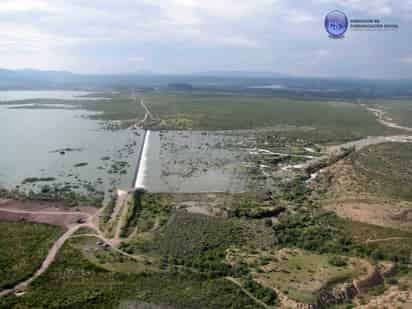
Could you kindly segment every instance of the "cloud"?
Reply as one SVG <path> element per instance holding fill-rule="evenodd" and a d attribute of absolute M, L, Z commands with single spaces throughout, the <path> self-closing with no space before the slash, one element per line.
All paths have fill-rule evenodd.
<path fill-rule="evenodd" d="M 411 65 L 412 65 L 412 54 L 411 56 L 407 56 L 400 59 L 400 62 L 404 64 Z"/>
<path fill-rule="evenodd" d="M 315 21 L 316 19 L 313 15 L 306 11 L 305 11 L 293 9 L 289 11 L 288 10 L 286 19 L 293 23 L 299 24 L 311 22 Z"/>
<path fill-rule="evenodd" d="M 145 61 L 145 58 L 144 57 L 136 56 L 132 56 L 134 57 L 129 57 L 128 60 L 129 62 L 136 63 L 141 63 Z"/>
<path fill-rule="evenodd" d="M 0 3 L 0 12 L 5 12 L 9 13 L 14 12 L 40 11 L 45 11 L 50 10 L 51 6 L 45 1 L 21 0 L 17 1 L 13 0 L 2 0 Z"/>
<path fill-rule="evenodd" d="M 369 15 L 379 15 L 375 17 L 379 17 L 386 16 L 392 14 L 394 9 L 394 5 L 392 0 L 343 0 L 339 1 L 335 0 L 317 0 L 314 2 L 324 5 L 328 4 L 330 8 L 339 8 L 344 10 L 348 10 L 355 11 Z"/>
<path fill-rule="evenodd" d="M 316 75 L 325 73 L 327 63 L 327 74 L 340 75 L 347 71 L 364 76 L 385 76 L 389 70 L 394 77 L 398 71 L 407 76 L 412 76 L 412 72 L 402 71 L 402 62 L 394 59 L 400 59 L 411 51 L 411 43 L 406 38 L 412 35 L 412 0 L 403 1 L 377 0 L 311 0 L 304 2 L 289 0 L 138 0 L 28 0 L 1 0 L 0 5 L 0 66 L 30 66 L 30 62 L 50 66 L 55 65 L 69 70 L 105 72 L 110 71 L 125 71 L 135 66 L 145 66 L 148 70 L 157 71 L 169 70 L 174 72 L 218 70 L 265 70 L 302 75 Z M 329 39 L 323 27 L 324 14 L 333 9 L 340 9 L 355 17 L 374 17 L 397 22 L 402 19 L 400 31 L 388 33 L 348 32 L 344 40 L 334 41 Z M 393 52 L 389 49 L 394 46 L 398 47 Z M 380 64 L 372 67 L 367 63 Z"/>

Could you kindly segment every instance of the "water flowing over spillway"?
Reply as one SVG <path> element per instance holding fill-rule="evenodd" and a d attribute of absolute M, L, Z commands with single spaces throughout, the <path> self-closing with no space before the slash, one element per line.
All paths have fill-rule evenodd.
<path fill-rule="evenodd" d="M 150 130 L 147 130 L 145 133 L 143 146 L 142 147 L 138 160 L 138 165 L 135 183 L 134 186 L 137 189 L 141 189 L 145 188 L 144 185 L 144 180 L 146 172 L 147 166 L 147 159 L 149 143 L 150 134 Z"/>

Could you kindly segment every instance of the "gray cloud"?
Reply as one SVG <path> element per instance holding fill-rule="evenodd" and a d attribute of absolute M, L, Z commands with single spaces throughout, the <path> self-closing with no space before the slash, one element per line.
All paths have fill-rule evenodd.
<path fill-rule="evenodd" d="M 411 67 L 405 65 L 412 55 L 411 30 L 412 1 L 368 0 L 315 0 L 303 2 L 295 0 L 126 0 L 90 0 L 86 2 L 78 0 L 1 0 L 0 5 L 0 66 L 12 68 L 29 67 L 51 69 L 65 69 L 80 72 L 128 72 L 136 70 L 147 70 L 178 73 L 218 70 L 244 70 L 267 71 L 310 76 L 342 76 L 384 78 L 399 78 L 412 77 Z M 401 27 L 397 32 L 359 32 L 349 31 L 343 40 L 330 40 L 323 28 L 323 16 L 332 9 L 341 9 L 351 18 L 374 17 L 383 21 L 399 23 Z"/>

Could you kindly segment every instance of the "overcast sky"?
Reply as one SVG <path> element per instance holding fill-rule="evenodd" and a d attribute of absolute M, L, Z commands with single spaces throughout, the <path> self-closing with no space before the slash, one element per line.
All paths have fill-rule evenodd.
<path fill-rule="evenodd" d="M 143 71 L 166 73 L 180 73 L 214 71 L 260 71 L 307 76 L 390 78 L 412 78 L 412 0 L 343 0 L 339 1 L 327 0 L 300 1 L 296 0 L 44 0 L 0 0 L 0 67 L 9 68 L 61 69 L 77 72 L 102 73 L 119 73 Z M 325 13 L 335 9 L 343 10 L 350 18 L 380 18 L 382 22 L 399 24 L 400 28 L 397 32 L 360 32 L 348 31 L 344 39 L 338 40 L 329 39 L 323 25 Z"/>

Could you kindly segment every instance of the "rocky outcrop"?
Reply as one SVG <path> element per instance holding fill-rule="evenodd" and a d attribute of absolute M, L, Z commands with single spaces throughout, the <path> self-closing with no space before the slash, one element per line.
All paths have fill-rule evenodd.
<path fill-rule="evenodd" d="M 379 271 L 382 275 L 385 278 L 393 276 L 397 273 L 398 269 L 397 265 L 395 263 L 391 263 L 391 262 L 389 263 L 381 263 L 381 265 L 379 267 Z"/>
<path fill-rule="evenodd" d="M 370 265 L 368 271 L 367 275 L 351 282 L 345 283 L 336 287 L 332 290 L 323 290 L 319 293 L 316 304 L 312 304 L 308 305 L 300 304 L 301 306 L 296 308 L 305 309 L 317 309 L 328 308 L 333 305 L 341 304 L 351 300 L 360 294 L 365 292 L 369 289 L 378 285 L 382 283 L 383 279 L 382 275 L 377 267 Z M 389 269 L 393 272 L 392 268 Z"/>
<path fill-rule="evenodd" d="M 231 213 L 231 216 L 238 217 L 243 217 L 257 219 L 270 218 L 279 216 L 280 214 L 286 210 L 287 209 L 281 206 L 274 206 L 272 207 L 261 207 L 246 209 L 240 209 L 242 208 L 237 209 Z"/>
<path fill-rule="evenodd" d="M 369 289 L 382 283 L 383 283 L 383 278 L 376 266 L 371 266 L 371 267 L 366 276 L 354 281 L 353 283 L 355 287 L 359 293 L 363 293 L 367 291 Z"/>
<path fill-rule="evenodd" d="M 365 262 L 365 266 L 367 267 L 367 274 L 360 278 L 351 282 L 342 283 L 331 290 L 326 288 L 323 290 L 319 291 L 316 303 L 310 304 L 299 303 L 290 299 L 287 295 L 278 292 L 283 307 L 297 309 L 325 309 L 330 308 L 335 305 L 339 305 L 352 300 L 360 294 L 377 285 L 381 284 L 383 281 L 383 276 L 396 271 L 395 264 L 391 263 L 387 265 L 378 267 Z"/>
<path fill-rule="evenodd" d="M 340 286 L 335 288 L 331 291 L 323 291 L 319 294 L 316 306 L 316 308 L 328 308 L 332 305 L 340 304 L 352 299 L 358 294 L 358 291 L 353 283 L 345 283 Z"/>

